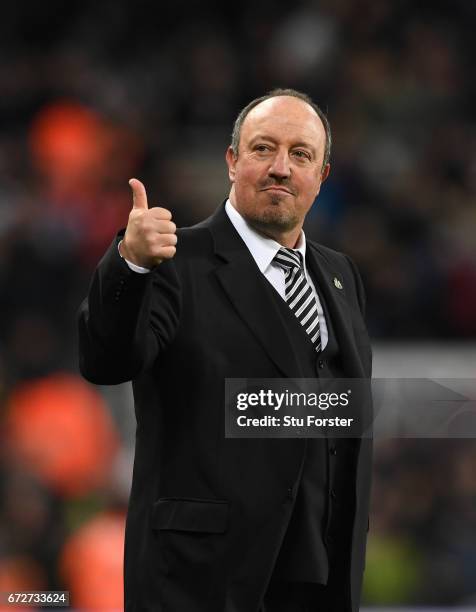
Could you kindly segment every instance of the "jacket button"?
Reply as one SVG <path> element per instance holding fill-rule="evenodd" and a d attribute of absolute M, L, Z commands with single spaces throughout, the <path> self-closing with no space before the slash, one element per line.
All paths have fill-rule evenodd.
<path fill-rule="evenodd" d="M 286 494 L 287 499 L 291 499 L 290 500 L 294 499 L 293 489 L 292 488 L 288 488 Z"/>
<path fill-rule="evenodd" d="M 331 446 L 329 450 L 330 454 L 335 456 L 337 454 L 337 450 L 335 446 Z"/>
<path fill-rule="evenodd" d="M 325 363 L 323 360 L 319 360 L 318 362 L 318 366 L 321 370 L 322 368 L 323 370 Z"/>
<path fill-rule="evenodd" d="M 330 495 L 333 500 L 335 500 L 337 496 L 336 493 L 334 489 L 331 489 L 330 494 Z"/>

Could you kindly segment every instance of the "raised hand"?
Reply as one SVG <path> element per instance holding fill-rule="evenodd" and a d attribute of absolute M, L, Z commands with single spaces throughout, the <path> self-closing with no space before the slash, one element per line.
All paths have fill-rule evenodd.
<path fill-rule="evenodd" d="M 134 178 L 129 181 L 133 196 L 133 205 L 124 237 L 120 247 L 121 255 L 129 261 L 137 265 L 150 269 L 158 265 L 165 259 L 170 259 L 175 255 L 177 242 L 176 225 L 171 221 L 172 215 L 168 209 L 157 207 L 149 208 L 146 191 L 142 182 Z"/>

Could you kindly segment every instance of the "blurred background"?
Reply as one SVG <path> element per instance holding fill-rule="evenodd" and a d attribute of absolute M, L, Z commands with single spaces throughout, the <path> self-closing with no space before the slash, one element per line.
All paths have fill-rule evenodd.
<path fill-rule="evenodd" d="M 3 5 L 0 27 L 0 428 L 0 590 L 66 589 L 76 608 L 102 610 L 121 609 L 123 531 L 133 457 L 134 425 L 130 386 L 98 388 L 82 382 L 77 369 L 75 315 L 98 259 L 127 219 L 131 202 L 127 179 L 136 175 L 146 183 L 150 202 L 172 209 L 177 226 L 195 224 L 213 211 L 228 194 L 228 182 L 224 159 L 234 117 L 247 102 L 275 87 L 293 87 L 308 92 L 329 115 L 334 137 L 331 174 L 307 220 L 306 235 L 352 255 L 362 272 L 368 293 L 368 322 L 375 349 L 376 376 L 474 377 L 476 362 L 476 87 L 474 77 L 476 4 L 465 0 L 423 2 L 412 0 L 243 1 L 232 3 L 175 0 L 173 6 L 137 0 L 17 2 Z M 378 440 L 364 599 L 367 605 L 476 606 L 476 442 L 471 440 Z"/>

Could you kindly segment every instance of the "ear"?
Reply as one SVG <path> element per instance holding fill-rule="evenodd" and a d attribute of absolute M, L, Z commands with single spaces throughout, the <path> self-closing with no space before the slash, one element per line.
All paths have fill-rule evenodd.
<path fill-rule="evenodd" d="M 317 197 L 320 191 L 323 182 L 328 178 L 330 171 L 330 165 L 328 162 L 321 172 L 320 179 L 315 197 Z"/>
<path fill-rule="evenodd" d="M 229 178 L 232 183 L 235 181 L 237 155 L 236 157 L 231 146 L 228 146 L 226 153 L 226 162 L 228 166 L 228 170 Z"/>
<path fill-rule="evenodd" d="M 328 178 L 330 171 L 330 165 L 328 162 L 325 167 L 323 169 L 321 173 L 321 183 L 322 183 Z"/>

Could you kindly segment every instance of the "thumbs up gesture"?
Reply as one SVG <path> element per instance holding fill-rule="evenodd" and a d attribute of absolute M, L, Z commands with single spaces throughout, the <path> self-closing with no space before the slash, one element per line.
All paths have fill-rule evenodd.
<path fill-rule="evenodd" d="M 150 269 L 158 265 L 165 259 L 170 259 L 175 255 L 177 242 L 176 225 L 171 221 L 172 215 L 167 209 L 156 207 L 149 209 L 145 187 L 142 182 L 132 178 L 129 182 L 133 196 L 133 206 L 129 216 L 128 223 L 124 237 L 120 247 L 121 255 L 129 261 L 137 265 Z"/>

